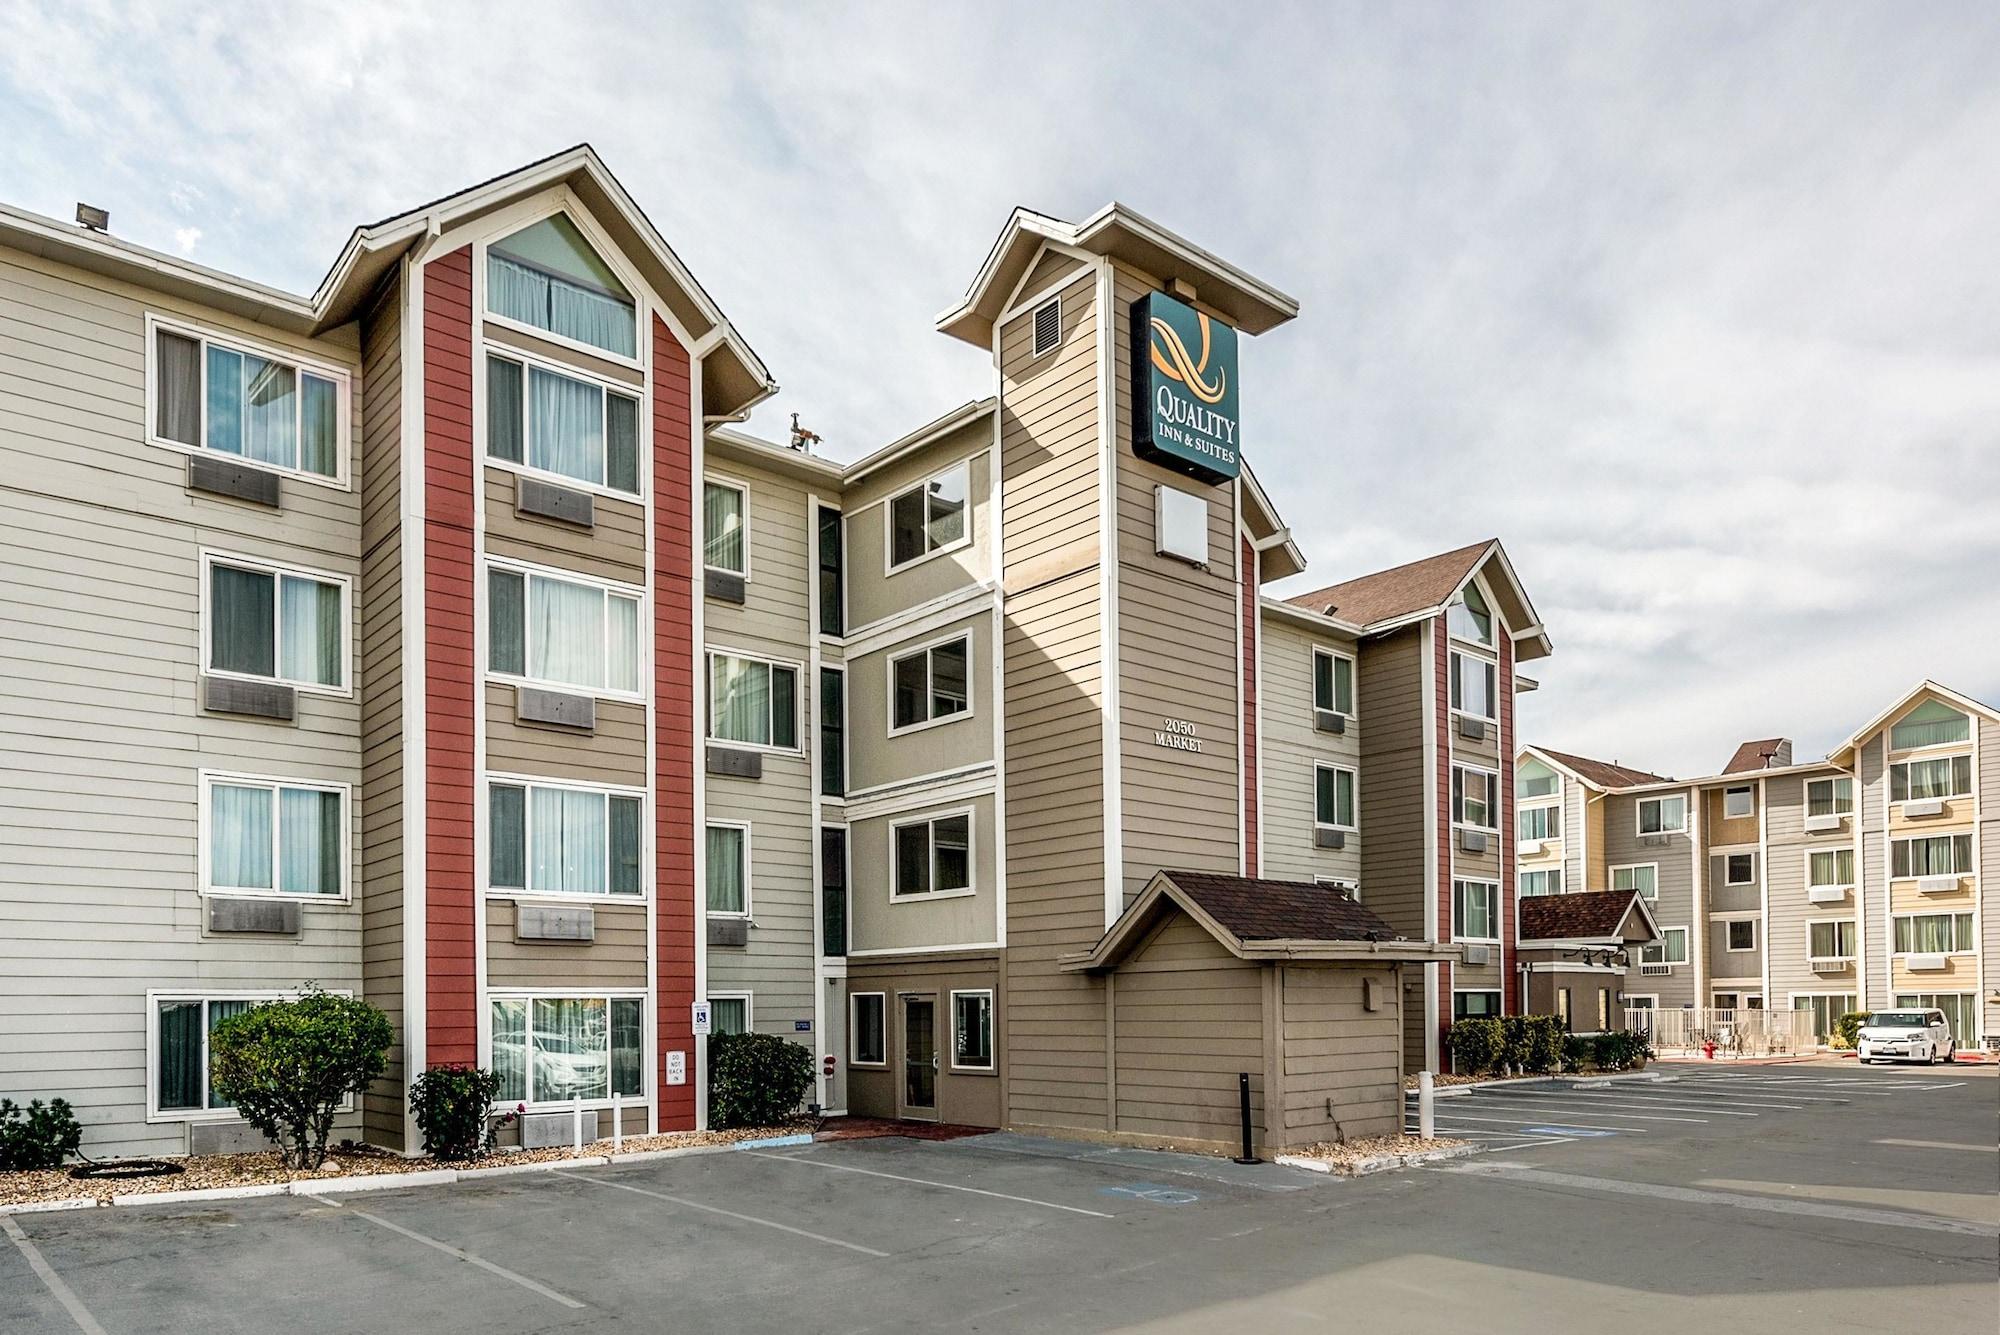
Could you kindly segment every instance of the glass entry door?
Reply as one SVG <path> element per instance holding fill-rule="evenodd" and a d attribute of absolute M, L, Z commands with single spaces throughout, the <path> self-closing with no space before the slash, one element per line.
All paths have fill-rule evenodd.
<path fill-rule="evenodd" d="M 899 1110 L 902 1117 L 935 1121 L 938 1065 L 935 994 L 904 994 L 901 998 L 903 1013 L 903 1077 Z"/>

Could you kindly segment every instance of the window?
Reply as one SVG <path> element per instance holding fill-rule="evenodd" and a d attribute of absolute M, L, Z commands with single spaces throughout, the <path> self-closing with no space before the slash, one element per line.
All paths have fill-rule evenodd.
<path fill-rule="evenodd" d="M 1972 870 L 1972 854 L 1971 835 L 1967 833 L 1892 840 L 1892 876 L 1902 878 L 1969 874 Z"/>
<path fill-rule="evenodd" d="M 820 833 L 820 865 L 822 932 L 821 951 L 824 956 L 834 958 L 844 957 L 848 950 L 848 881 L 847 832 L 845 827 L 823 827 Z"/>
<path fill-rule="evenodd" d="M 248 998 L 223 996 L 155 999 L 153 1015 L 152 1056 L 155 1109 L 161 1114 L 225 1112 L 233 1106 L 213 1093 L 209 1084 L 209 1035 L 223 1020 L 251 1009 L 260 1000 L 276 999 L 270 995 Z"/>
<path fill-rule="evenodd" d="M 1517 781 L 1520 798 L 1526 799 L 1557 796 L 1561 790 L 1561 777 L 1555 770 L 1539 761 L 1529 758 L 1517 767 Z"/>
<path fill-rule="evenodd" d="M 1348 879 L 1319 876 L 1314 876 L 1313 885 L 1334 891 L 1337 897 L 1354 902 L 1361 902 L 1361 890 L 1358 884 Z"/>
<path fill-rule="evenodd" d="M 1750 952 L 1756 950 L 1756 922 L 1752 920 L 1731 920 L 1726 923 L 1726 948 L 1728 952 L 1737 953 Z"/>
<path fill-rule="evenodd" d="M 890 734 L 970 714 L 969 678 L 971 653 L 969 637 L 961 636 L 890 660 Z"/>
<path fill-rule="evenodd" d="M 708 998 L 711 1010 L 711 1035 L 749 1033 L 752 1025 L 751 999 L 748 994 L 713 995 Z"/>
<path fill-rule="evenodd" d="M 1497 829 L 1498 807 L 1497 773 L 1455 766 L 1452 771 L 1452 816 L 1455 823 L 1485 829 Z"/>
<path fill-rule="evenodd" d="M 982 991 L 955 991 L 951 993 L 954 1039 L 952 1064 L 955 1070 L 994 1070 L 993 1033 L 993 992 Z"/>
<path fill-rule="evenodd" d="M 1060 296 L 1048 300 L 1035 309 L 1033 319 L 1033 336 L 1032 355 L 1038 357 L 1058 346 L 1061 340 L 1062 326 Z"/>
<path fill-rule="evenodd" d="M 1833 887 L 1851 887 L 1853 882 L 1853 848 L 1822 849 L 1808 852 L 1808 888 Z"/>
<path fill-rule="evenodd" d="M 820 671 L 819 718 L 820 791 L 823 796 L 844 797 L 846 764 L 845 739 L 844 669 L 822 667 Z"/>
<path fill-rule="evenodd" d="M 1673 833 L 1685 830 L 1687 799 L 1685 795 L 1668 796 L 1640 799 L 1637 805 L 1637 831 L 1640 835 Z"/>
<path fill-rule="evenodd" d="M 348 583 L 344 579 L 236 558 L 204 554 L 206 599 L 203 621 L 206 671 L 220 675 L 276 681 L 307 690 L 346 691 Z"/>
<path fill-rule="evenodd" d="M 1520 809 L 1517 814 L 1517 835 L 1519 842 L 1525 843 L 1561 837 L 1561 809 L 1556 806 L 1539 806 Z"/>
<path fill-rule="evenodd" d="M 1452 710 L 1486 719 L 1495 719 L 1496 682 L 1497 666 L 1490 661 L 1454 652 L 1450 660 L 1450 703 Z"/>
<path fill-rule="evenodd" d="M 1972 1044 L 1976 1037 L 1974 993 L 1920 993 L 1897 995 L 1895 1004 L 1900 1008 L 1934 1009 L 1943 1012 L 1955 1048 Z"/>
<path fill-rule="evenodd" d="M 1453 880 L 1453 939 L 1480 941 L 1499 941 L 1499 885 L 1490 882 Z"/>
<path fill-rule="evenodd" d="M 711 740 L 785 750 L 797 749 L 797 668 L 719 651 L 710 655 L 709 734 Z"/>
<path fill-rule="evenodd" d="M 1932 759 L 1898 762 L 1890 766 L 1891 799 L 1898 802 L 1932 799 L 1947 799 L 1970 795 L 1972 788 L 1970 754 L 1963 754 Z"/>
<path fill-rule="evenodd" d="M 1501 994 L 1497 991 L 1466 991 L 1453 993 L 1453 1022 L 1469 1018 L 1498 1017 L 1501 1013 Z"/>
<path fill-rule="evenodd" d="M 1936 700 L 1929 700 L 1911 711 L 1891 727 L 1891 749 L 1902 750 L 1970 741 L 1970 717 Z"/>
<path fill-rule="evenodd" d="M 204 892 L 230 895 L 261 894 L 342 896 L 346 893 L 348 836 L 346 787 L 203 773 L 201 777 Z"/>
<path fill-rule="evenodd" d="M 1354 664 L 1353 659 L 1316 647 L 1313 651 L 1313 674 L 1314 706 L 1317 711 L 1328 711 L 1350 717 L 1354 717 Z"/>
<path fill-rule="evenodd" d="M 1550 895 L 1559 895 L 1563 893 L 1563 872 L 1560 867 L 1520 872 L 1518 880 L 1518 892 L 1521 897 L 1536 897 Z"/>
<path fill-rule="evenodd" d="M 1565 1031 L 1571 1027 L 1572 1002 L 1572 989 L 1567 986 L 1556 989 L 1555 1000 L 1555 1016 L 1559 1024 Z"/>
<path fill-rule="evenodd" d="M 1637 864 L 1610 868 L 1611 888 L 1616 891 L 1635 891 L 1647 900 L 1656 900 L 1658 895 L 1658 864 Z"/>
<path fill-rule="evenodd" d="M 850 1062 L 857 1066 L 880 1066 L 886 1064 L 886 996 L 882 993 L 855 993 L 850 998 Z"/>
<path fill-rule="evenodd" d="M 1747 853 L 1733 853 L 1725 855 L 1725 884 L 1729 886 L 1742 886 L 1752 884 L 1755 880 L 1754 855 Z"/>
<path fill-rule="evenodd" d="M 891 531 L 889 565 L 890 572 L 935 553 L 958 547 L 969 540 L 968 505 L 970 478 L 970 462 L 962 462 L 947 471 L 890 499 L 888 506 Z"/>
<path fill-rule="evenodd" d="M 726 917 L 748 917 L 751 903 L 750 830 L 747 825 L 711 823 L 706 828 L 706 901 L 708 915 Z"/>
<path fill-rule="evenodd" d="M 635 304 L 629 291 L 568 216 L 556 213 L 487 247 L 486 300 L 489 313 L 631 360 L 637 357 Z"/>
<path fill-rule="evenodd" d="M 707 480 L 704 485 L 704 564 L 706 569 L 743 576 L 748 576 L 747 520 L 747 489 L 739 485 Z"/>
<path fill-rule="evenodd" d="M 1808 922 L 1808 960 L 1848 960 L 1854 957 L 1857 925 L 1851 920 L 1824 920 Z"/>
<path fill-rule="evenodd" d="M 639 399 L 594 382 L 511 358 L 489 355 L 487 363 L 486 451 L 489 458 L 630 495 L 639 494 L 638 429 Z"/>
<path fill-rule="evenodd" d="M 1478 584 L 1474 582 L 1467 585 L 1461 598 L 1450 606 L 1447 613 L 1449 634 L 1456 638 L 1489 646 L 1495 645 L 1493 621 L 1490 609 Z"/>
<path fill-rule="evenodd" d="M 818 620 L 820 633 L 837 636 L 844 634 L 845 615 L 844 602 L 844 531 L 842 511 L 821 505 L 817 511 Z"/>
<path fill-rule="evenodd" d="M 1815 817 L 1851 814 L 1853 809 L 1852 780 L 1845 776 L 1807 780 L 1806 788 L 1808 817 Z"/>
<path fill-rule="evenodd" d="M 1898 915 L 1893 918 L 1894 950 L 1896 954 L 1969 952 L 1977 949 L 1973 933 L 1973 914 L 1969 912 Z"/>
<path fill-rule="evenodd" d="M 1793 994 L 1792 999 L 1793 1009 L 1813 1013 L 1816 1037 L 1824 1043 L 1834 1032 L 1839 1017 L 1856 1009 L 1854 994 Z"/>
<path fill-rule="evenodd" d="M 1600 986 L 1597 990 L 1597 1028 L 1599 1033 L 1608 1032 L 1611 1028 L 1610 1011 L 1611 1013 L 1610 989 Z"/>
<path fill-rule="evenodd" d="M 489 781 L 489 839 L 488 886 L 494 890 L 563 895 L 641 895 L 644 891 L 642 845 L 643 797 L 600 790 L 514 780 Z"/>
<path fill-rule="evenodd" d="M 1725 789 L 1723 795 L 1723 815 L 1725 819 L 1738 819 L 1752 816 L 1754 809 L 1753 789 L 1749 786 L 1739 786 Z"/>
<path fill-rule="evenodd" d="M 495 996 L 490 1003 L 491 1067 L 500 1078 L 495 1103 L 532 1105 L 638 1096 L 643 1093 L 644 1025 L 645 999 L 641 996 L 514 996 Z"/>
<path fill-rule="evenodd" d="M 1687 929 L 1683 927 L 1662 928 L 1662 942 L 1641 947 L 1641 964 L 1662 964 L 1671 965 L 1684 964 L 1687 960 Z"/>
<path fill-rule="evenodd" d="M 961 813 L 892 826 L 892 899 L 971 892 L 971 813 Z"/>
<path fill-rule="evenodd" d="M 638 695 L 641 675 L 640 596 L 604 586 L 496 564 L 489 569 L 489 672 L 593 692 Z"/>
<path fill-rule="evenodd" d="M 1351 831 L 1356 829 L 1356 793 L 1357 773 L 1354 769 L 1315 763 L 1315 824 L 1320 827 Z"/>
<path fill-rule="evenodd" d="M 340 480 L 350 383 L 347 374 L 264 354 L 191 331 L 154 325 L 151 343 L 151 440 L 159 445 L 218 453 L 278 471 L 324 480 Z"/>

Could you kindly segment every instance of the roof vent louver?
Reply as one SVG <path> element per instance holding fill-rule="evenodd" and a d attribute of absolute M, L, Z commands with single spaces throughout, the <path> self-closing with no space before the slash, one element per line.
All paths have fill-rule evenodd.
<path fill-rule="evenodd" d="M 1037 357 L 1055 348 L 1061 341 L 1061 298 L 1056 296 L 1035 309 L 1033 320 L 1033 355 Z"/>

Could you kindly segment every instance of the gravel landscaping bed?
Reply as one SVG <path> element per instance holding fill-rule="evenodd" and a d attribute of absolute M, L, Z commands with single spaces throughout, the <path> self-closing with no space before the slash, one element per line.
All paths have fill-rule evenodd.
<path fill-rule="evenodd" d="M 1487 1083 L 1498 1077 L 1438 1073 L 1433 1075 L 1433 1088 L 1443 1088 L 1460 1085 Z M 1404 1082 L 1404 1091 L 1415 1091 L 1420 1087 L 1417 1076 L 1408 1076 Z"/>
<path fill-rule="evenodd" d="M 1469 1141 L 1444 1137 L 1424 1138 L 1410 1134 L 1369 1138 L 1345 1142 L 1325 1142 L 1303 1147 L 1275 1157 L 1278 1163 L 1347 1175 L 1361 1175 L 1434 1159 L 1449 1158 L 1472 1152 L 1473 1147 Z"/>

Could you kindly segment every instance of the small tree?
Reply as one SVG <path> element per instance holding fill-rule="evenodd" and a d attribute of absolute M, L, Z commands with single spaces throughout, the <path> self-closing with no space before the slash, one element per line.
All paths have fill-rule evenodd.
<path fill-rule="evenodd" d="M 424 1138 L 424 1151 L 436 1159 L 459 1161 L 477 1159 L 494 1148 L 499 1126 L 512 1119 L 512 1113 L 496 1122 L 489 1119 L 489 1110 L 499 1087 L 500 1077 L 494 1071 L 461 1065 L 440 1065 L 423 1072 L 412 1082 L 410 1099 L 415 1120 Z"/>
<path fill-rule="evenodd" d="M 384 1072 L 394 1030 L 383 1012 L 363 1002 L 312 988 L 296 1000 L 262 1004 L 220 1022 L 210 1036 L 211 1088 L 279 1147 L 289 1167 L 316 1171 L 324 1161 L 332 1123 L 341 1101 L 361 1093 Z"/>
<path fill-rule="evenodd" d="M 1869 1013 L 1864 1011 L 1853 1011 L 1841 1014 L 1836 1021 L 1834 1034 L 1828 1046 L 1844 1050 L 1854 1050 L 1858 1045 L 1859 1031 L 1866 1021 Z"/>
<path fill-rule="evenodd" d="M 60 1168 L 65 1160 L 80 1149 L 82 1130 L 66 1100 L 57 1097 L 46 1105 L 36 1098 L 24 1109 L 7 1099 L 0 1099 L 0 1171 L 54 1170 Z"/>
<path fill-rule="evenodd" d="M 773 1035 L 752 1033 L 714 1035 L 709 1041 L 710 1123 L 718 1129 L 775 1125 L 799 1110 L 814 1079 L 812 1055 L 806 1048 Z"/>

